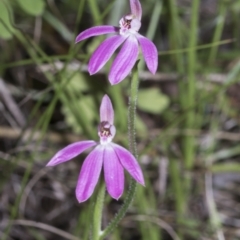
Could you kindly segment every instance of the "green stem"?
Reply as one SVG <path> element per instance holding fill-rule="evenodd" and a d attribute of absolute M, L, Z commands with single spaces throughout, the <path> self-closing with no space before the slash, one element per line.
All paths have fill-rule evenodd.
<path fill-rule="evenodd" d="M 135 68 L 133 74 L 133 76 L 131 82 L 131 86 L 129 100 L 128 119 L 129 140 L 129 149 L 131 152 L 135 157 L 135 158 L 139 157 L 137 155 L 136 140 L 135 133 L 136 115 L 137 96 L 138 92 L 139 80 L 138 75 L 137 68 Z"/>
<path fill-rule="evenodd" d="M 98 193 L 98 194 L 96 202 L 94 209 L 93 218 L 93 240 L 99 240 L 99 239 L 101 235 L 101 225 L 102 213 L 104 201 L 105 193 L 105 186 L 102 182 Z"/>
<path fill-rule="evenodd" d="M 98 7 L 97 2 L 98 1 L 93 0 L 89 0 L 88 3 L 90 8 L 91 14 L 93 17 L 94 22 L 95 24 L 93 25 L 99 25 L 101 23 L 101 19 L 100 18 L 101 14 Z"/>
<path fill-rule="evenodd" d="M 132 154 L 137 158 L 137 152 L 135 136 L 135 127 L 136 111 L 137 97 L 139 81 L 137 68 L 136 66 L 133 70 L 133 74 L 131 82 L 131 87 L 129 100 L 128 119 L 129 141 L 129 148 Z M 118 212 L 109 224 L 105 229 L 102 234 L 100 240 L 102 240 L 111 232 L 116 228 L 118 224 L 125 215 L 135 195 L 137 185 L 135 180 L 131 179 L 130 185 L 125 199 L 124 203 Z"/>
<path fill-rule="evenodd" d="M 170 16 L 170 22 L 171 24 L 169 30 L 170 31 L 169 34 L 171 36 L 171 40 L 172 48 L 176 51 L 176 55 L 174 57 L 176 60 L 176 65 L 177 71 L 179 74 L 183 74 L 184 72 L 184 66 L 183 57 L 184 57 L 181 51 L 179 51 L 179 48 L 182 48 L 182 34 L 179 26 L 180 18 L 179 20 L 177 5 L 176 0 L 169 0 L 167 3 L 169 4 Z"/>
<path fill-rule="evenodd" d="M 195 47 L 197 43 L 197 37 L 198 17 L 199 5 L 200 1 L 198 0 L 194 0 L 192 3 L 192 17 L 190 33 L 190 41 L 189 48 L 192 50 L 188 52 L 188 85 L 186 106 L 185 106 L 188 112 L 187 115 L 186 123 L 186 127 L 190 129 L 194 127 L 195 123 L 195 112 L 193 108 L 191 110 L 191 107 L 194 103 L 196 89 L 195 88 L 195 81 L 196 59 L 196 51 Z M 187 136 L 184 140 L 184 148 L 185 166 L 187 169 L 191 169 L 194 163 L 194 159 L 195 145 L 194 138 L 191 136 Z"/>
<path fill-rule="evenodd" d="M 179 162 L 175 159 L 171 158 L 169 162 L 169 169 L 172 181 L 172 189 L 174 193 L 176 204 L 175 202 L 177 212 L 179 216 L 178 221 L 182 220 L 182 217 L 184 213 L 185 201 L 182 181 L 179 181 L 180 178 L 181 180 L 181 174 L 179 170 Z"/>

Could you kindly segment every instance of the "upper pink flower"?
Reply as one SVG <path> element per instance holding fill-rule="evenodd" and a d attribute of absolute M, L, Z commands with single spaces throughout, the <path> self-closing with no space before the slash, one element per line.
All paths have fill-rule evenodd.
<path fill-rule="evenodd" d="M 96 146 L 85 160 L 82 166 L 76 188 L 76 197 L 79 202 L 84 202 L 91 196 L 97 183 L 103 166 L 104 170 L 104 176 L 108 193 L 115 199 L 119 199 L 123 193 L 124 187 L 124 167 L 136 181 L 143 185 L 144 185 L 144 178 L 140 167 L 134 156 L 126 149 L 112 142 L 113 137 L 115 136 L 116 130 L 115 126 L 113 125 L 114 119 L 114 112 L 111 101 L 107 95 L 104 95 L 100 108 L 100 122 L 98 129 L 98 134 L 100 138 L 99 142 L 90 140 L 77 142 L 69 145 L 55 154 L 52 159 L 48 162 L 47 166 L 54 166 L 72 159 L 90 147 Z"/>
<path fill-rule="evenodd" d="M 155 74 L 157 69 L 158 63 L 158 53 L 156 48 L 152 41 L 151 41 L 138 33 L 141 26 L 142 9 L 139 0 L 130 0 L 131 13 L 123 17 L 119 22 L 120 27 L 108 26 L 109 25 L 102 26 L 98 26 L 90 28 L 86 30 L 79 34 L 76 38 L 76 43 L 93 36 L 96 36 L 104 34 L 117 33 L 117 35 L 111 36 L 101 43 L 91 56 L 88 67 L 88 70 L 91 75 L 99 71 L 106 63 L 111 57 L 118 47 L 124 42 L 123 46 L 114 61 L 111 67 L 109 75 L 109 80 L 112 85 L 116 84 L 120 82 L 129 74 L 135 63 L 137 59 L 139 50 L 139 44 L 140 44 L 142 51 L 144 59 L 149 70 L 153 74 Z"/>

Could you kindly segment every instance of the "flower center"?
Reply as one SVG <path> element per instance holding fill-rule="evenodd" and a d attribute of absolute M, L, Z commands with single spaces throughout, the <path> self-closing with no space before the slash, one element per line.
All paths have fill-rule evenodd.
<path fill-rule="evenodd" d="M 131 24 L 133 17 L 133 15 L 127 15 L 123 17 L 120 21 L 120 27 L 122 27 L 126 29 L 130 29 L 131 28 Z"/>
<path fill-rule="evenodd" d="M 100 125 L 100 129 L 99 134 L 100 132 L 100 137 L 107 137 L 111 136 L 110 127 L 111 126 L 108 122 L 104 121 L 106 122 L 101 122 Z"/>
<path fill-rule="evenodd" d="M 133 34 L 137 32 L 138 32 L 139 28 L 140 30 L 141 22 L 136 18 L 135 17 L 135 16 L 131 14 L 125 16 L 119 21 L 120 29 L 120 34 L 123 35 L 131 33 Z"/>
<path fill-rule="evenodd" d="M 100 138 L 100 142 L 101 144 L 105 144 L 111 142 L 112 140 L 115 135 L 116 131 L 115 126 L 110 124 L 109 122 L 105 121 L 104 121 L 100 123 L 98 127 L 98 134 Z"/>

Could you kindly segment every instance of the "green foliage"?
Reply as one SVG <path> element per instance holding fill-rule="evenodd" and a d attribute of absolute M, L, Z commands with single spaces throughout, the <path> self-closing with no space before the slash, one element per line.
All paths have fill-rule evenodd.
<path fill-rule="evenodd" d="M 159 114 L 166 109 L 169 105 L 169 98 L 158 89 L 156 88 L 150 88 L 146 89 L 143 89 L 139 90 L 138 101 L 138 106 L 140 110 L 150 113 L 155 114 Z"/>
<path fill-rule="evenodd" d="M 4 1 L 0 1 L 0 38 L 6 39 L 7 40 L 12 38 L 13 36 L 14 29 L 12 25 L 13 16 L 11 7 Z"/>
<path fill-rule="evenodd" d="M 33 0 L 35 1 L 29 0 L 16 0 L 21 8 L 28 14 L 33 16 L 37 16 L 42 15 L 43 12 L 45 7 L 45 1 L 43 0 Z"/>
<path fill-rule="evenodd" d="M 75 104 L 77 109 L 79 110 L 79 114 L 81 114 L 81 112 L 85 112 L 84 116 L 87 120 L 88 119 L 89 124 L 91 124 L 92 125 L 94 120 L 98 120 L 96 118 L 96 109 L 93 98 L 90 96 L 85 96 L 81 98 L 76 98 L 74 103 L 70 103 L 73 104 Z M 71 128 L 74 133 L 83 133 L 81 125 L 79 125 L 79 123 L 76 118 L 75 114 L 73 114 L 71 110 L 67 107 L 63 105 L 62 109 L 62 113 L 64 114 L 66 121 L 67 125 Z"/>
<path fill-rule="evenodd" d="M 71 42 L 73 38 L 73 35 L 70 30 L 66 27 L 64 23 L 52 14 L 50 12 L 46 11 L 45 12 L 43 15 L 43 18 L 51 25 L 52 25 L 55 30 L 59 32 L 59 33 L 66 41 Z"/>
<path fill-rule="evenodd" d="M 97 113 L 96 115 L 97 110 L 94 103 L 94 100 L 91 95 L 83 95 L 83 92 L 86 92 L 90 90 L 88 85 L 86 84 L 86 80 L 83 75 L 79 72 L 73 73 L 74 72 L 69 72 L 65 74 L 68 75 L 72 76 L 69 80 L 67 84 L 66 89 L 72 96 L 74 96 L 71 101 L 70 104 L 76 106 L 76 108 L 78 112 L 74 112 L 74 114 L 69 108 L 69 107 L 64 104 L 62 106 L 62 113 L 64 114 L 66 121 L 67 125 L 72 129 L 74 133 L 83 133 L 82 128 L 78 121 L 76 117 L 76 114 L 82 115 L 84 112 L 84 118 L 86 118 L 89 124 L 92 125 L 94 120 L 98 121 L 97 117 L 98 119 Z"/>

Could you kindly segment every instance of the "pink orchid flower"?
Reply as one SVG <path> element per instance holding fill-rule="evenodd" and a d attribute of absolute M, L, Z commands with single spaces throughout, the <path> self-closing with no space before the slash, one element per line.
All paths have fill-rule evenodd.
<path fill-rule="evenodd" d="M 103 166 L 104 170 L 104 174 L 107 190 L 111 197 L 117 200 L 121 197 L 124 189 L 124 168 L 128 171 L 133 178 L 140 184 L 144 185 L 144 178 L 140 167 L 134 156 L 126 149 L 112 142 L 116 132 L 116 128 L 113 124 L 114 120 L 114 112 L 111 101 L 107 95 L 104 95 L 100 108 L 100 122 L 98 129 L 98 134 L 100 138 L 100 142 L 92 141 L 92 140 L 76 142 L 67 146 L 55 154 L 52 159 L 48 162 L 47 166 L 53 166 L 70 160 L 89 148 L 95 146 L 95 147 L 85 160 L 82 166 L 78 180 L 76 190 L 76 197 L 79 202 L 84 202 L 91 196 L 97 183 Z"/>
<path fill-rule="evenodd" d="M 131 14 L 125 16 L 119 21 L 120 27 L 110 26 L 106 25 L 93 27 L 86 30 L 79 34 L 76 38 L 76 43 L 93 36 L 96 36 L 104 34 L 117 33 L 117 35 L 112 36 L 103 41 L 94 52 L 91 57 L 88 66 L 88 70 L 90 75 L 94 74 L 100 70 L 106 63 L 111 57 L 118 47 L 123 43 L 123 46 L 115 59 L 112 64 L 109 75 L 109 80 L 112 85 L 116 84 L 120 82 L 129 74 L 135 63 L 138 57 L 139 47 L 139 43 L 142 50 L 143 56 L 147 66 L 149 70 L 152 74 L 155 74 L 157 69 L 158 63 L 158 53 L 156 48 L 152 41 L 151 41 L 138 33 L 141 26 L 142 9 L 139 0 L 130 0 Z"/>

